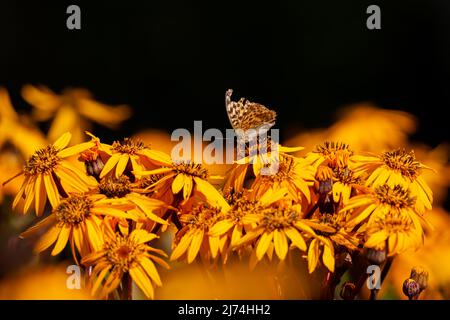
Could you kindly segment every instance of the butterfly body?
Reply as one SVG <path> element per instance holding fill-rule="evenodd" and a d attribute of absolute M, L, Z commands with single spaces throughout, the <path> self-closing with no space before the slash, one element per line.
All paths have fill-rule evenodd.
<path fill-rule="evenodd" d="M 230 89 L 226 91 L 225 99 L 226 109 L 231 124 L 236 133 L 247 142 L 253 139 L 257 136 L 266 133 L 275 124 L 276 112 L 267 108 L 261 104 L 249 101 L 242 97 L 239 101 L 232 101 L 231 96 L 233 91 Z"/>

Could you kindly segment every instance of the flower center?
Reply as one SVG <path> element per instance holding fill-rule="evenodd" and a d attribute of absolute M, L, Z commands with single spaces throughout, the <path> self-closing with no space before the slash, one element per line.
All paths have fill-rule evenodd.
<path fill-rule="evenodd" d="M 347 167 L 343 167 L 345 168 L 335 168 L 334 173 L 335 176 L 337 180 L 343 184 L 347 185 L 358 184 L 361 182 L 359 178 L 354 176 L 354 172 Z"/>
<path fill-rule="evenodd" d="M 139 140 L 135 140 L 131 138 L 126 138 L 121 141 L 114 141 L 112 147 L 113 150 L 120 153 L 130 154 L 132 155 L 142 150 L 146 147 L 143 141 Z"/>
<path fill-rule="evenodd" d="M 261 222 L 263 226 L 264 226 L 266 230 L 273 231 L 276 229 L 283 229 L 291 226 L 297 220 L 299 216 L 298 212 L 295 211 L 288 208 L 284 209 L 274 208 L 269 208 L 261 211 L 263 216 Z"/>
<path fill-rule="evenodd" d="M 203 168 L 201 164 L 187 163 L 179 163 L 175 165 L 174 166 L 174 170 L 177 174 L 182 173 L 192 176 L 199 177 L 203 179 L 207 179 L 208 175 L 208 171 L 204 168 Z"/>
<path fill-rule="evenodd" d="M 389 187 L 391 186 L 385 184 L 375 188 L 375 194 L 377 198 L 380 202 L 396 208 L 407 208 L 412 207 L 415 203 L 415 198 L 411 198 L 409 191 L 400 185 L 396 185 L 393 187 Z"/>
<path fill-rule="evenodd" d="M 24 168 L 25 174 L 29 175 L 33 175 L 51 172 L 59 163 L 60 159 L 57 155 L 58 151 L 54 146 L 48 146 L 38 150 L 30 157 L 26 163 Z"/>
<path fill-rule="evenodd" d="M 403 149 L 399 149 L 391 151 L 384 152 L 381 157 L 386 166 L 393 170 L 400 172 L 402 176 L 407 177 L 413 180 L 417 177 L 418 171 L 420 168 L 420 164 L 416 160 L 415 156 L 414 151 L 407 152 Z"/>
<path fill-rule="evenodd" d="M 285 156 L 281 157 L 280 155 L 279 162 L 278 171 L 277 171 L 273 174 L 261 176 L 265 179 L 269 180 L 273 182 L 281 182 L 286 180 L 290 178 L 291 173 L 296 164 L 294 158 L 287 156 Z"/>
<path fill-rule="evenodd" d="M 377 219 L 374 223 L 374 227 L 373 227 L 375 231 L 384 230 L 391 234 L 393 233 L 408 232 L 412 227 L 412 222 L 410 218 L 397 212 L 389 212 L 386 216 Z"/>
<path fill-rule="evenodd" d="M 118 178 L 103 178 L 98 187 L 100 193 L 105 195 L 109 198 L 121 198 L 130 193 L 131 191 L 131 184 L 128 177 L 123 175 Z"/>
<path fill-rule="evenodd" d="M 134 266 L 139 256 L 145 252 L 144 245 L 140 244 L 136 244 L 133 240 L 126 236 L 123 236 L 116 234 L 116 238 L 105 244 L 106 253 L 106 257 L 109 262 L 119 268 L 123 272 L 127 272 L 130 268 Z"/>
<path fill-rule="evenodd" d="M 200 229 L 206 231 L 217 222 L 221 215 L 221 210 L 218 208 L 212 207 L 207 204 L 200 204 L 195 207 L 191 210 L 191 214 L 186 214 L 181 216 L 180 219 L 183 224 L 189 226 L 189 228 Z"/>
<path fill-rule="evenodd" d="M 92 206 L 92 202 L 86 196 L 82 195 L 73 194 L 68 198 L 63 200 L 55 210 L 56 218 L 59 223 L 67 224 L 72 225 L 76 225 L 84 221 L 90 214 Z"/>

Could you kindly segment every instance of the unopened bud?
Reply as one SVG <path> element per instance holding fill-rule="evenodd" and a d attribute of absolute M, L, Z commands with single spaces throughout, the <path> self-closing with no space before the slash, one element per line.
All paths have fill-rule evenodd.
<path fill-rule="evenodd" d="M 354 298 L 354 296 L 355 284 L 354 284 L 350 282 L 347 282 L 343 284 L 343 285 L 340 292 L 340 295 L 343 300 L 353 300 Z"/>
<path fill-rule="evenodd" d="M 103 170 L 104 164 L 100 156 L 99 156 L 94 160 L 85 160 L 85 165 L 87 174 L 96 178 L 98 178 L 99 177 L 102 170 Z"/>
<path fill-rule="evenodd" d="M 421 291 L 425 289 L 426 289 L 428 282 L 428 272 L 422 267 L 413 267 L 411 271 L 410 278 L 414 280 L 419 284 L 420 288 Z"/>
<path fill-rule="evenodd" d="M 410 278 L 406 280 L 405 280 L 403 284 L 403 292 L 410 300 L 413 299 L 417 299 L 421 291 L 420 286 L 416 281 Z"/>

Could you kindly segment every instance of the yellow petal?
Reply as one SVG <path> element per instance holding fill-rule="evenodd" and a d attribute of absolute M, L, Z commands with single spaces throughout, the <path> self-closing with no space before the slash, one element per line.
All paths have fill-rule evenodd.
<path fill-rule="evenodd" d="M 51 255 L 54 256 L 58 254 L 65 248 L 71 232 L 71 228 L 69 225 L 65 225 L 61 228 L 61 232 L 60 232 L 56 243 L 55 246 L 52 251 Z"/>
<path fill-rule="evenodd" d="M 162 283 L 160 277 L 156 268 L 153 262 L 150 260 L 146 258 L 145 258 L 141 260 L 140 263 L 142 267 L 146 272 L 149 277 L 154 281 L 157 286 L 162 286 Z"/>
<path fill-rule="evenodd" d="M 66 132 L 60 136 L 53 144 L 53 145 L 57 150 L 61 150 L 65 148 L 69 143 L 71 139 L 71 133 L 67 132 Z"/>
<path fill-rule="evenodd" d="M 192 239 L 191 245 L 190 246 L 188 250 L 187 262 L 190 263 L 194 260 L 197 255 L 199 251 L 203 240 L 204 232 L 203 230 L 197 230 Z"/>
<path fill-rule="evenodd" d="M 327 267 L 330 272 L 334 272 L 335 264 L 334 254 L 334 250 L 331 243 L 331 246 L 328 245 L 324 245 L 322 259 L 325 266 Z"/>
<path fill-rule="evenodd" d="M 193 236 L 193 232 L 189 232 L 191 233 L 188 233 L 183 236 L 178 244 L 173 251 L 171 255 L 170 260 L 173 261 L 177 259 L 183 255 L 185 253 L 189 246 L 192 240 Z"/>
<path fill-rule="evenodd" d="M 35 186 L 35 208 L 36 214 L 37 216 L 41 216 L 45 207 L 47 196 L 46 197 L 45 186 L 43 180 L 43 178 L 41 174 L 39 174 L 36 179 Z"/>
<path fill-rule="evenodd" d="M 185 175 L 181 173 L 176 176 L 172 183 L 172 190 L 173 194 L 177 194 L 183 187 L 185 182 Z"/>
<path fill-rule="evenodd" d="M 209 231 L 209 235 L 213 237 L 221 236 L 222 235 L 232 228 L 234 224 L 230 219 L 226 219 L 218 222 L 211 227 Z"/>
<path fill-rule="evenodd" d="M 56 241 L 61 230 L 62 229 L 56 226 L 53 226 L 38 240 L 35 246 L 34 251 L 36 253 L 42 252 L 48 248 Z"/>
<path fill-rule="evenodd" d="M 116 165 L 118 161 L 119 161 L 121 157 L 120 154 L 113 154 L 108 160 L 105 165 L 100 174 L 100 178 L 102 178 L 108 174 Z"/>
<path fill-rule="evenodd" d="M 48 174 L 43 174 L 44 181 L 46 192 L 47 192 L 47 196 L 52 207 L 55 208 L 59 205 L 60 199 L 59 193 L 55 183 L 52 176 Z"/>
<path fill-rule="evenodd" d="M 256 256 L 258 260 L 261 260 L 267 251 L 271 242 L 273 238 L 273 232 L 267 233 L 268 232 L 264 232 L 261 237 L 257 246 L 256 251 Z"/>
<path fill-rule="evenodd" d="M 276 229 L 274 232 L 274 239 L 273 237 L 274 243 L 275 251 L 280 260 L 284 260 L 288 251 L 288 245 L 285 233 Z"/>
<path fill-rule="evenodd" d="M 388 234 L 386 230 L 381 230 L 381 231 L 373 233 L 364 244 L 365 247 L 372 248 L 378 246 L 378 245 L 386 240 L 388 236 Z"/>
<path fill-rule="evenodd" d="M 286 234 L 289 238 L 291 240 L 292 244 L 298 248 L 303 251 L 306 251 L 307 247 L 305 242 L 303 238 L 299 232 L 294 228 L 291 227 L 284 230 Z"/>
<path fill-rule="evenodd" d="M 315 269 L 319 260 L 319 243 L 317 239 L 313 239 L 310 244 L 309 246 L 308 253 L 308 267 L 309 273 L 312 273 Z"/>
<path fill-rule="evenodd" d="M 225 211 L 229 210 L 230 206 L 229 205 L 223 197 L 218 191 L 217 189 L 212 186 L 209 182 L 205 181 L 198 177 L 194 177 L 194 182 L 195 180 L 197 190 L 205 196 L 208 202 L 219 207 L 220 208 L 224 211 Z"/>
<path fill-rule="evenodd" d="M 64 150 L 59 151 L 57 155 L 61 158 L 64 158 L 79 154 L 80 153 L 85 151 L 90 148 L 91 148 L 96 145 L 95 144 L 93 141 L 88 141 L 90 142 L 85 142 L 68 148 L 62 149 Z"/>
<path fill-rule="evenodd" d="M 154 290 L 152 285 L 149 279 L 141 267 L 130 268 L 129 273 L 133 280 L 142 291 L 147 297 L 153 299 L 154 297 Z"/>
<path fill-rule="evenodd" d="M 120 157 L 116 167 L 115 173 L 115 177 L 118 178 L 122 175 L 126 168 L 128 163 L 129 157 L 130 156 L 126 154 L 122 154 Z"/>

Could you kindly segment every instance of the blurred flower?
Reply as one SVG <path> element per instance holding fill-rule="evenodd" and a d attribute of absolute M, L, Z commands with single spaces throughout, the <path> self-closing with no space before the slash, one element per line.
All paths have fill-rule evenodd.
<path fill-rule="evenodd" d="M 86 174 L 78 169 L 65 159 L 74 155 L 83 150 L 83 148 L 89 148 L 89 144 L 80 146 L 81 145 L 66 148 L 71 138 L 71 133 L 65 133 L 53 144 L 41 149 L 37 150 L 27 161 L 22 172 L 16 175 L 13 179 L 21 175 L 26 176 L 23 183 L 13 202 L 13 209 L 18 203 L 23 196 L 25 203 L 23 213 L 27 212 L 34 200 L 35 204 L 35 212 L 39 217 L 43 212 L 47 198 L 54 209 L 59 203 L 61 192 L 66 192 L 75 190 L 83 192 L 88 190 L 88 186 L 94 183 Z"/>
<path fill-rule="evenodd" d="M 52 266 L 41 266 L 24 268 L 4 279 L 0 283 L 0 299 L 3 300 L 87 300 L 92 299 L 85 287 L 81 278 L 81 288 L 78 290 L 68 289 L 67 284 L 68 275 L 66 272 L 67 265 L 61 265 Z"/>
<path fill-rule="evenodd" d="M 82 259 L 82 263 L 87 266 L 94 266 L 92 277 L 92 295 L 97 294 L 100 287 L 103 283 L 103 287 L 99 294 L 100 297 L 105 297 L 119 286 L 120 282 L 125 274 L 129 274 L 132 279 L 148 298 L 154 299 L 154 285 L 161 287 L 162 283 L 154 262 L 168 269 L 169 265 L 157 255 L 166 256 L 166 254 L 161 250 L 151 247 L 147 243 L 158 237 L 157 236 L 144 230 L 135 229 L 128 235 L 121 235 L 107 228 L 106 241 L 102 248 L 96 252 Z"/>
<path fill-rule="evenodd" d="M 84 131 L 92 129 L 89 121 L 93 121 L 99 124 L 113 129 L 123 121 L 130 117 L 131 113 L 130 108 L 126 106 L 122 106 L 112 107 L 95 101 L 87 90 L 75 88 L 71 89 L 66 89 L 62 94 L 58 95 L 45 86 L 39 86 L 25 85 L 22 89 L 22 95 L 25 100 L 34 107 L 34 117 L 39 121 L 46 121 L 53 118 L 53 120 L 48 134 L 49 140 L 54 140 L 66 131 L 70 131 L 74 137 L 72 144 L 81 143 L 84 139 Z"/>
<path fill-rule="evenodd" d="M 0 151 L 8 144 L 9 144 L 16 148 L 25 157 L 27 157 L 34 153 L 36 149 L 40 148 L 47 145 L 45 138 L 39 130 L 27 124 L 27 120 L 18 115 L 11 104 L 9 95 L 6 89 L 0 87 Z"/>
<path fill-rule="evenodd" d="M 355 104 L 344 109 L 339 120 L 327 130 L 326 134 L 328 139 L 343 141 L 351 145 L 356 149 L 377 152 L 380 150 L 395 148 L 406 144 L 408 135 L 414 133 L 416 128 L 416 121 L 413 116 L 405 112 L 394 110 L 381 109 L 369 104 Z"/>

